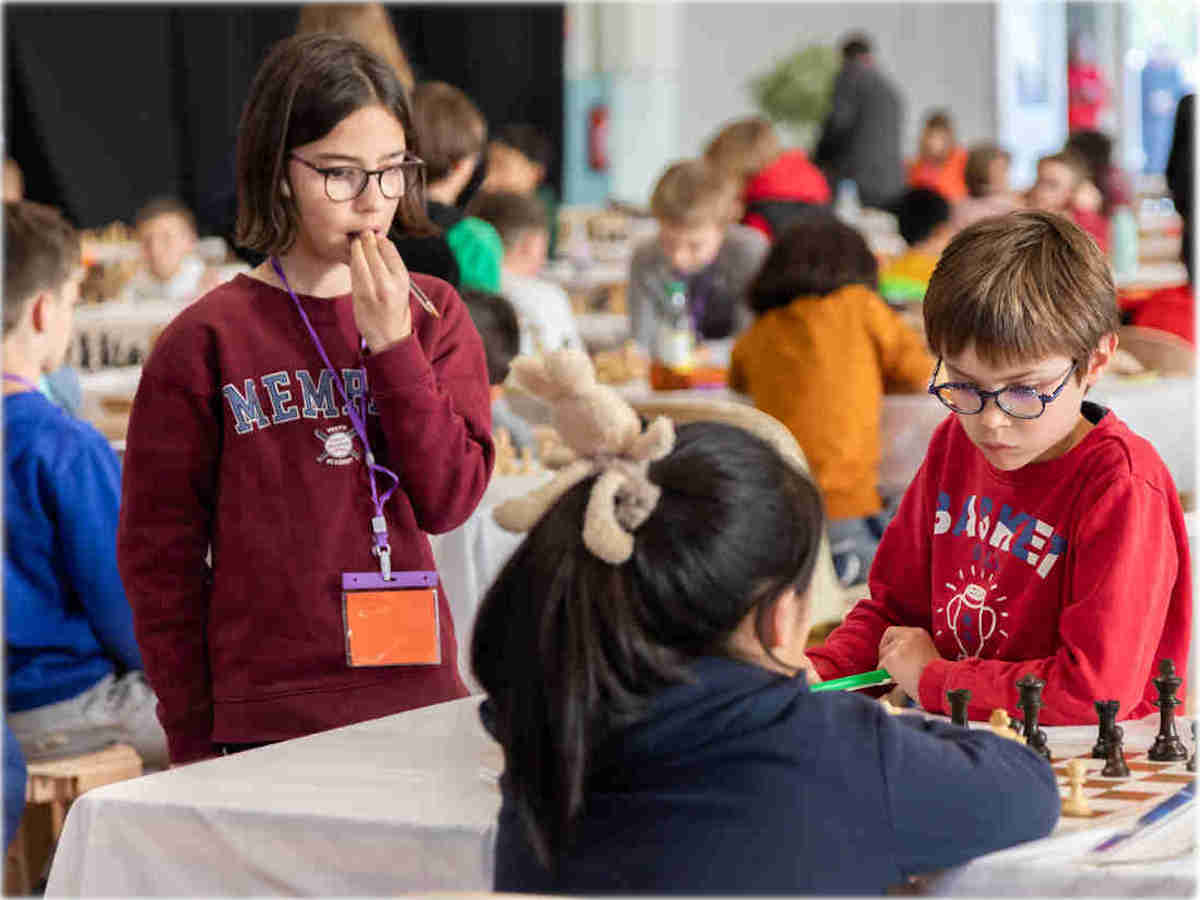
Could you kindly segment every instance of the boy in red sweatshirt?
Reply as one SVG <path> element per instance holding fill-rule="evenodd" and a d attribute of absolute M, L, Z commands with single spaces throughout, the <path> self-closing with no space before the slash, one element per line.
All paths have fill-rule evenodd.
<path fill-rule="evenodd" d="M 1154 448 L 1105 408 L 1084 399 L 1116 351 L 1118 319 L 1111 271 L 1099 250 L 1076 225 L 1059 215 L 1029 210 L 978 222 L 961 232 L 945 250 L 925 295 L 924 316 L 928 344 L 940 358 L 929 390 L 952 411 L 932 437 L 924 462 L 878 548 L 865 597 L 810 657 L 823 679 L 882 667 L 929 712 L 948 713 L 947 690 L 970 689 L 969 717 L 984 720 L 995 707 L 1018 713 L 1016 681 L 1028 672 L 1046 681 L 1040 720 L 1049 725 L 1095 724 L 1094 700 L 1118 699 L 1121 718 L 1140 718 L 1155 711 L 1153 676 L 1161 659 L 1171 658 L 1186 683 L 1191 623 L 1190 561 L 1183 515 L 1174 483 Z"/>

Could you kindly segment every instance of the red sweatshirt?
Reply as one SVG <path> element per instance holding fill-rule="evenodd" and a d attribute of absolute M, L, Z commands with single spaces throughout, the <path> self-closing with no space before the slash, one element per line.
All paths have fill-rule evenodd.
<path fill-rule="evenodd" d="M 759 230 L 769 239 L 773 239 L 775 230 L 767 213 L 757 210 L 756 206 L 762 204 L 784 205 L 795 204 L 822 206 L 829 203 L 832 195 L 825 177 L 802 150 L 794 149 L 783 152 L 772 162 L 747 180 L 742 197 L 748 210 L 741 223 Z"/>
<path fill-rule="evenodd" d="M 214 754 L 215 744 L 280 740 L 463 696 L 453 625 L 445 595 L 439 591 L 441 665 L 350 669 L 347 664 L 341 606 L 341 575 L 347 571 L 379 571 L 370 540 L 371 501 L 361 442 L 288 293 L 241 274 L 184 310 L 164 331 L 144 368 L 129 424 L 117 555 L 146 669 L 159 700 L 159 714 L 176 764 Z M 414 275 L 443 316 L 436 320 L 414 305 L 413 335 L 380 353 L 361 357 L 350 295 L 329 299 L 299 297 L 352 399 L 369 389 L 368 435 L 378 462 L 399 474 L 401 484 L 385 507 L 394 570 L 435 568 L 426 534 L 448 531 L 467 519 L 484 492 L 493 462 L 489 396 L 482 344 L 456 292 L 437 278 Z M 379 476 L 380 492 L 392 482 Z"/>
<path fill-rule="evenodd" d="M 1174 482 L 1152 446 L 1127 428 L 1112 412 L 1085 401 L 1084 414 L 1097 425 L 1064 456 L 1006 473 L 994 468 L 983 458 L 952 413 L 934 432 L 924 462 L 880 544 L 869 578 L 870 597 L 860 601 L 822 646 L 809 652 L 824 679 L 876 669 L 881 633 L 892 624 L 928 629 L 942 658 L 926 665 L 919 683 L 919 703 L 930 712 L 948 713 L 946 690 L 969 688 L 971 719 L 986 719 L 996 707 L 1018 716 L 1016 680 L 1030 672 L 1046 682 L 1040 719 L 1044 725 L 1095 724 L 1094 700 L 1118 699 L 1121 718 L 1138 718 L 1156 711 L 1154 678 L 1161 658 L 1172 659 L 1186 686 L 1191 626 L 1191 574 L 1186 529 Z"/>

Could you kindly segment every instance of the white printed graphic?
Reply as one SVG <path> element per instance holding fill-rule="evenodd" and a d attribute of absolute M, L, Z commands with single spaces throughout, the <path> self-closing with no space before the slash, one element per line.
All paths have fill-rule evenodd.
<path fill-rule="evenodd" d="M 323 452 L 318 456 L 317 461 L 329 465 L 338 466 L 350 464 L 359 459 L 360 455 L 354 444 L 356 435 L 350 430 L 349 426 L 334 426 L 327 429 L 314 429 L 314 435 L 323 445 Z"/>
<path fill-rule="evenodd" d="M 945 587 L 954 593 L 946 605 L 937 609 L 937 613 L 945 613 L 946 623 L 953 635 L 959 649 L 959 659 L 976 658 L 981 656 L 987 641 L 997 634 L 1007 638 L 1008 633 L 999 627 L 1000 619 L 1008 616 L 1008 612 L 998 611 L 993 604 L 1000 604 L 1008 598 L 1004 595 L 988 601 L 988 595 L 996 586 L 996 581 L 987 573 L 971 565 L 969 578 L 962 570 L 958 570 L 959 584 L 946 582 Z M 940 635 L 944 632 L 939 629 L 934 636 Z"/>

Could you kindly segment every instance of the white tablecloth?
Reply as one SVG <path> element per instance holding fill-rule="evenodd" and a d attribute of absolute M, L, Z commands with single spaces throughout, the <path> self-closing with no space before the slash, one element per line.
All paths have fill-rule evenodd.
<path fill-rule="evenodd" d="M 407 891 L 488 890 L 491 884 L 502 753 L 478 723 L 476 696 L 98 788 L 77 799 L 68 816 L 46 891 L 46 897 L 110 896 L 389 895 Z M 1100 868 L 1076 857 L 1114 831 L 1114 824 L 1092 829 L 1087 820 L 1067 820 L 1050 838 L 982 858 L 932 880 L 934 892 L 953 895 L 1142 896 L 1195 892 L 1196 882 L 1191 850 L 1172 852 L 1166 860 L 1148 858 L 1195 844 L 1191 818 L 1154 840 L 1134 843 L 1121 857 L 1132 861 Z M 1055 755 L 1090 748 L 1095 728 L 1045 728 Z M 1142 748 L 1155 734 L 1157 715 L 1135 723 L 1124 723 L 1126 749 Z"/>
<path fill-rule="evenodd" d="M 522 496 L 552 477 L 553 473 L 540 469 L 535 475 L 494 475 L 479 505 L 466 522 L 452 531 L 441 535 L 431 535 L 430 539 L 440 580 L 446 593 L 455 627 L 460 675 L 473 693 L 479 688 L 470 674 L 470 638 L 476 613 L 483 596 L 505 563 L 523 540 L 526 535 L 504 531 L 493 518 L 493 509 L 506 500 Z"/>

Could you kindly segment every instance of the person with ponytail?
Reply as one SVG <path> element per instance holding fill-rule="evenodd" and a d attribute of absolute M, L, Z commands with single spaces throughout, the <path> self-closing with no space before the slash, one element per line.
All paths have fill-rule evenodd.
<path fill-rule="evenodd" d="M 851 693 L 813 692 L 804 651 L 810 624 L 808 592 L 824 522 L 820 496 L 813 482 L 761 438 L 733 426 L 703 421 L 678 427 L 669 451 L 643 462 L 598 453 L 580 463 L 592 473 L 566 488 L 534 524 L 483 600 L 472 637 L 472 670 L 488 696 L 481 709 L 483 723 L 505 750 L 494 881 L 495 890 L 546 893 L 879 894 L 915 873 L 961 864 L 972 857 L 1047 834 L 1058 819 L 1059 797 L 1052 769 L 1028 748 L 981 729 L 968 730 L 916 715 L 890 716 L 880 703 Z M 632 535 L 632 542 L 611 540 L 616 528 Z"/>

